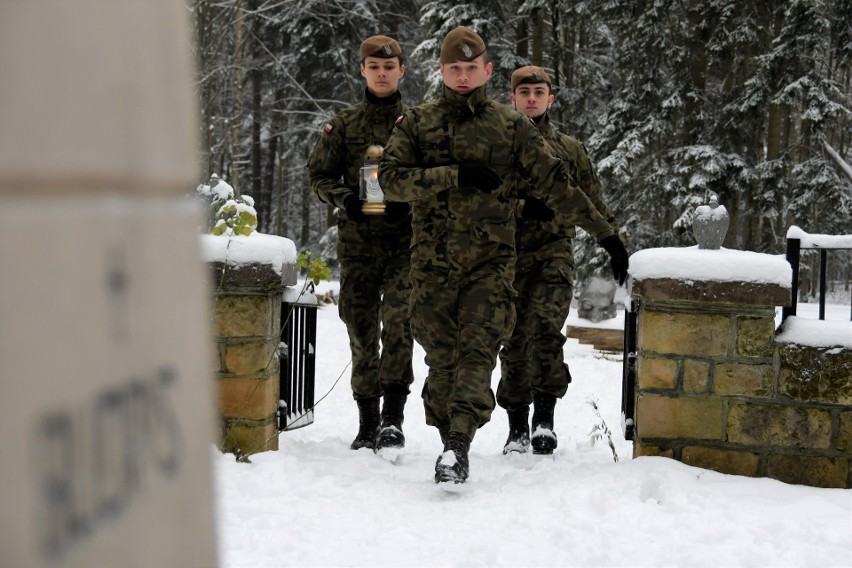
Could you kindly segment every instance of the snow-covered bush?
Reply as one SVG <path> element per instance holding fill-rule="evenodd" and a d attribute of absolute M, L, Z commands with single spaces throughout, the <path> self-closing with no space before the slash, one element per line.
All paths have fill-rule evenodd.
<path fill-rule="evenodd" d="M 258 226 L 257 212 L 254 207 L 254 199 L 248 195 L 235 196 L 234 188 L 214 173 L 211 177 L 209 183 L 199 185 L 196 189 L 196 193 L 211 202 L 210 208 L 213 214 L 211 234 L 228 236 L 241 235 L 249 236 Z"/>

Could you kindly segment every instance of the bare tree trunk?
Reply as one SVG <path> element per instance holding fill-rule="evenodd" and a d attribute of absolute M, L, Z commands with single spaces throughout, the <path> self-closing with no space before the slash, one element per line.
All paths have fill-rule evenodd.
<path fill-rule="evenodd" d="M 574 38 L 571 28 L 571 17 L 560 18 L 559 2 L 553 1 L 550 6 L 551 22 L 551 34 L 554 51 L 551 55 L 554 73 L 552 79 L 554 85 L 567 89 L 573 88 L 573 71 L 575 52 L 573 48 Z M 556 105 L 550 112 L 557 122 L 562 123 L 568 109 L 563 108 L 563 105 Z"/>
<path fill-rule="evenodd" d="M 788 105 L 776 103 L 770 101 L 767 116 L 766 152 L 765 159 L 767 163 L 779 160 L 782 156 L 784 149 L 784 143 L 783 139 L 785 121 L 788 120 L 790 109 Z M 772 248 L 775 244 L 776 227 L 768 217 L 763 224 L 753 225 L 752 237 L 753 241 L 749 250 L 764 251 Z M 778 37 L 782 30 L 784 15 L 784 11 L 780 8 L 775 11 L 775 17 L 772 32 L 772 37 Z M 783 202 L 787 196 L 779 193 L 778 198 Z M 779 87 L 778 83 L 771 85 L 773 91 Z M 780 214 L 777 220 L 778 224 L 784 221 Z M 776 173 L 775 177 L 780 178 L 784 173 Z"/>
<path fill-rule="evenodd" d="M 263 194 L 268 202 L 267 213 L 264 214 L 265 224 L 273 234 L 281 234 L 277 232 L 280 228 L 279 223 L 280 211 L 278 211 L 279 197 L 278 190 L 281 186 L 280 182 L 276 187 L 276 171 L 280 180 L 281 174 L 279 150 L 281 135 L 281 110 L 278 106 L 278 102 L 284 98 L 284 90 L 280 88 L 275 91 L 275 100 L 270 112 L 270 133 L 268 144 L 263 184 Z"/>
<path fill-rule="evenodd" d="M 243 49 L 244 41 L 243 26 L 244 14 L 242 8 L 242 0 L 236 0 L 234 8 L 234 51 L 232 61 L 233 75 L 232 79 L 233 87 L 233 112 L 230 119 L 229 147 L 230 161 L 230 175 L 229 183 L 234 189 L 236 195 L 241 195 L 239 178 L 240 170 L 239 166 L 242 155 L 240 147 L 240 132 L 243 114 L 242 108 L 243 66 Z"/>
<path fill-rule="evenodd" d="M 782 110 L 780 104 L 770 103 L 767 120 L 768 124 L 767 132 L 766 155 L 765 157 L 767 162 L 775 160 L 780 157 L 781 149 L 781 130 Z"/>
<path fill-rule="evenodd" d="M 516 34 L 517 39 L 516 46 L 516 52 L 519 57 L 523 58 L 527 58 L 529 53 L 528 28 L 526 18 L 523 17 L 518 19 Z"/>
<path fill-rule="evenodd" d="M 207 39 L 209 20 L 209 0 L 195 0 L 196 41 L 198 73 L 200 77 L 204 77 L 208 70 L 209 62 Z M 212 132 L 211 103 L 204 95 L 203 85 L 199 90 L 201 104 L 200 135 L 200 161 L 202 175 L 206 178 L 212 173 L 211 138 Z"/>
<path fill-rule="evenodd" d="M 690 96 L 686 99 L 683 124 L 683 145 L 691 145 L 696 143 L 695 135 L 701 127 L 700 118 L 700 105 L 699 100 L 703 100 L 706 86 L 707 54 L 706 56 L 707 32 L 699 32 L 700 15 L 694 8 L 688 11 L 690 27 L 694 31 L 690 42 L 690 78 L 693 91 L 699 96 Z"/>
<path fill-rule="evenodd" d="M 251 187 L 252 195 L 256 196 L 259 202 L 262 207 L 266 205 L 268 200 L 263 192 L 262 185 L 262 154 L 263 154 L 261 141 L 262 107 L 261 103 L 262 99 L 262 79 L 260 70 L 255 67 L 250 70 L 251 76 L 252 102 L 251 151 L 251 165 L 252 179 Z"/>
<path fill-rule="evenodd" d="M 287 184 L 283 159 L 279 159 L 277 165 L 278 176 L 277 177 L 275 213 L 275 229 L 274 234 L 286 237 L 285 208 L 287 188 Z"/>
<path fill-rule="evenodd" d="M 543 66 L 543 47 L 544 23 L 541 9 L 536 8 L 531 15 L 532 25 L 531 44 L 532 42 L 532 53 L 531 60 L 533 65 L 539 66 Z"/>
<path fill-rule="evenodd" d="M 311 190 L 308 184 L 302 184 L 301 199 L 301 223 L 300 246 L 304 248 L 310 244 L 310 220 L 311 202 L 313 195 Z"/>

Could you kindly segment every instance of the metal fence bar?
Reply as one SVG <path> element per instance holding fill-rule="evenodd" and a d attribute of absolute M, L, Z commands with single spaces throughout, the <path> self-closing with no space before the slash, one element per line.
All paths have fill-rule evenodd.
<path fill-rule="evenodd" d="M 792 291 L 791 305 L 782 307 L 782 324 L 787 317 L 796 315 L 797 311 L 797 305 L 799 278 L 800 254 L 800 239 L 788 238 L 786 246 L 786 259 L 791 266 L 792 270 Z"/>
<path fill-rule="evenodd" d="M 280 394 L 278 430 L 291 429 L 308 425 L 313 422 L 313 413 L 315 386 L 315 357 L 317 309 L 316 304 L 298 302 L 282 302 L 281 320 L 282 324 L 281 341 L 284 345 L 279 351 L 280 373 Z M 305 291 L 299 300 L 307 294 L 313 297 L 312 291 Z"/>
<path fill-rule="evenodd" d="M 304 403 L 306 408 L 313 409 L 315 401 L 315 381 L 316 359 L 316 350 L 315 350 L 317 331 L 317 306 L 312 309 L 306 310 L 306 323 L 305 327 L 307 335 L 310 341 L 309 346 L 305 352 L 305 376 L 310 378 L 305 386 L 304 393 Z"/>
<path fill-rule="evenodd" d="M 820 268 L 819 291 L 819 320 L 825 320 L 826 287 L 827 275 L 827 251 L 823 249 L 819 251 L 820 257 Z"/>
<path fill-rule="evenodd" d="M 634 440 L 635 412 L 635 391 L 637 360 L 637 327 L 639 304 L 638 300 L 631 300 L 629 309 L 625 309 L 623 353 L 622 402 L 622 428 L 626 440 Z"/>
<path fill-rule="evenodd" d="M 797 311 L 799 280 L 799 272 L 801 264 L 801 239 L 787 238 L 786 257 L 792 268 L 791 305 L 782 307 L 782 324 L 787 317 L 796 315 Z M 827 268 L 827 254 L 829 250 L 845 250 L 849 247 L 841 247 L 833 248 L 829 247 L 809 246 L 807 250 L 819 250 L 820 259 L 819 278 L 819 320 L 825 320 L 827 288 L 828 273 Z M 850 321 L 852 321 L 852 296 L 850 296 Z"/>

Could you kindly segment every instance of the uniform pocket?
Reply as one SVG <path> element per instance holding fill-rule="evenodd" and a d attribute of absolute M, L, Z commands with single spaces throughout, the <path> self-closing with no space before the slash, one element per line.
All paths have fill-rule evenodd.
<path fill-rule="evenodd" d="M 514 247 L 515 229 L 514 225 L 509 219 L 502 223 L 475 223 L 470 229 L 477 240 L 485 240 Z"/>

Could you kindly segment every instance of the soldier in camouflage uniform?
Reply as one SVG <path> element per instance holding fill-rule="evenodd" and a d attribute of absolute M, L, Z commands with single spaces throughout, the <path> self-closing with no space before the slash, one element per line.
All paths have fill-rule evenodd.
<path fill-rule="evenodd" d="M 441 98 L 407 111 L 397 124 L 380 163 L 379 178 L 389 198 L 410 203 L 412 210 L 412 328 L 416 340 L 424 347 L 429 372 L 422 392 L 427 423 L 438 428 L 445 448 L 435 465 L 435 481 L 461 483 L 468 477 L 468 447 L 478 428 L 488 422 L 496 400 L 489 384 L 500 345 L 509 335 L 514 324 L 515 212 L 519 208 L 526 217 L 541 214 L 553 218 L 554 212 L 567 223 L 577 223 L 598 239 L 626 268 L 627 254 L 610 225 L 572 181 L 561 161 L 549 155 L 532 122 L 520 113 L 487 97 L 485 84 L 493 72 L 482 39 L 470 29 L 460 26 L 446 35 L 441 48 L 440 65 L 444 86 Z M 533 198 L 522 203 L 513 196 L 515 174 L 530 178 Z"/>
<path fill-rule="evenodd" d="M 408 107 L 403 104 L 397 86 L 405 71 L 399 43 L 390 37 L 378 35 L 366 39 L 360 47 L 361 71 L 367 82 L 364 100 L 345 109 L 327 123 L 308 163 L 310 183 L 320 200 L 338 208 L 338 256 L 341 267 L 339 313 L 347 328 L 352 356 L 351 388 L 359 410 L 359 431 L 351 445 L 351 449 L 405 446 L 402 428 L 404 406 L 413 378 L 412 359 L 413 341 L 409 323 L 411 218 L 407 203 L 387 202 L 384 215 L 365 215 L 360 197 L 360 168 L 365 164 L 365 153 L 371 145 L 385 146 L 395 121 Z M 385 400 L 380 412 L 380 399 Z"/>
<path fill-rule="evenodd" d="M 514 284 L 518 294 L 515 302 L 518 318 L 511 337 L 500 352 L 501 378 L 497 391 L 497 403 L 508 411 L 510 431 L 503 452 L 526 452 L 531 444 L 535 454 L 551 454 L 557 446 L 553 417 L 556 400 L 564 396 L 572 377 L 563 356 L 563 346 L 566 339 L 562 329 L 569 312 L 573 289 L 574 264 L 572 239 L 575 235 L 575 226 L 562 224 L 557 218 L 549 222 L 521 218 L 518 222 L 515 240 L 518 259 Z M 547 112 L 554 100 L 549 76 L 541 67 L 527 66 L 516 70 L 511 77 L 512 88 L 511 101 L 514 107 L 533 120 L 552 154 L 561 158 L 575 181 L 617 234 L 619 230 L 611 210 L 604 200 L 600 184 L 583 145 L 575 139 L 552 128 Z M 522 197 L 531 192 L 528 180 L 520 179 L 517 187 L 518 195 Z M 534 401 L 532 435 L 530 439 L 529 406 Z M 623 282 L 624 273 L 615 275 Z"/>

